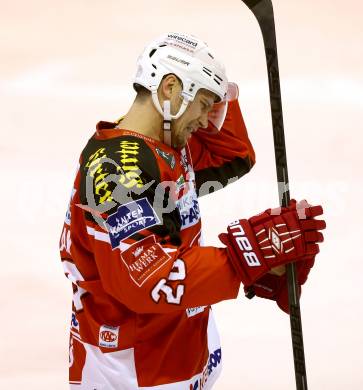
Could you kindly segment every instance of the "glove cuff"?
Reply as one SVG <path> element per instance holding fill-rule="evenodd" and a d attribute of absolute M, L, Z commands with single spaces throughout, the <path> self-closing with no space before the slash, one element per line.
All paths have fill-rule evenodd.
<path fill-rule="evenodd" d="M 251 285 L 269 270 L 261 251 L 260 250 L 253 231 L 252 228 L 247 220 L 238 220 L 240 221 L 235 221 L 229 224 L 227 229 L 229 245 L 227 245 L 230 259 L 235 269 L 238 273 L 244 286 L 247 287 Z"/>

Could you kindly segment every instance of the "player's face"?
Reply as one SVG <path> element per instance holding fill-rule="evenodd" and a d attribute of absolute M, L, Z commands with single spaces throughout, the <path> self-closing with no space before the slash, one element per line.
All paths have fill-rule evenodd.
<path fill-rule="evenodd" d="M 193 132 L 197 131 L 198 128 L 207 128 L 208 124 L 208 113 L 213 107 L 215 95 L 207 90 L 199 90 L 193 102 L 189 103 L 188 107 L 182 116 L 176 120 L 172 121 L 172 146 L 175 148 L 183 148 L 186 144 L 192 133 Z"/>

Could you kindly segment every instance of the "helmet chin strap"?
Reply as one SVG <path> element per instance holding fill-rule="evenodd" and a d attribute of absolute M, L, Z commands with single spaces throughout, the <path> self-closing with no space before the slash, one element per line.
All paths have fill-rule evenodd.
<path fill-rule="evenodd" d="M 157 92 L 157 88 L 152 88 L 152 100 L 157 110 L 163 117 L 164 142 L 166 144 L 171 147 L 171 121 L 180 117 L 185 111 L 189 103 L 189 101 L 183 96 L 183 101 L 181 106 L 177 114 L 173 115 L 172 116 L 171 111 L 170 100 L 165 100 L 163 104 L 163 110 L 161 107 L 158 97 Z"/>
<path fill-rule="evenodd" d="M 171 146 L 171 123 L 170 104 L 170 100 L 165 100 L 163 106 L 164 106 L 163 115 L 163 121 L 164 139 L 164 143 L 165 143 L 169 146 Z"/>

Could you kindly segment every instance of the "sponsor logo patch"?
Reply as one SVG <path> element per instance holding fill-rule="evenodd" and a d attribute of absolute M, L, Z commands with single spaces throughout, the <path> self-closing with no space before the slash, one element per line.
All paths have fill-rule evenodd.
<path fill-rule="evenodd" d="M 106 325 L 102 325 L 99 330 L 99 346 L 107 348 L 117 348 L 118 344 L 119 331 L 119 327 L 114 327 Z"/>
<path fill-rule="evenodd" d="M 222 360 L 221 348 L 217 348 L 214 352 L 210 353 L 207 365 L 205 367 L 199 379 L 190 384 L 189 389 L 190 390 L 201 390 L 206 387 L 208 379 L 217 368 L 220 364 Z"/>
<path fill-rule="evenodd" d="M 163 158 L 172 169 L 174 169 L 175 165 L 175 156 L 170 153 L 168 153 L 158 148 L 155 149 L 158 155 Z"/>
<path fill-rule="evenodd" d="M 180 58 L 170 55 L 168 55 L 167 58 L 177 62 L 184 65 L 189 66 L 190 64 L 190 62 L 188 62 Z"/>
<path fill-rule="evenodd" d="M 196 41 L 191 40 L 191 37 L 187 37 L 181 34 L 174 33 L 172 34 L 168 34 L 168 40 L 178 42 L 178 43 L 186 46 L 186 47 L 190 46 L 191 47 L 196 48 L 198 44 Z"/>
<path fill-rule="evenodd" d="M 181 176 L 177 179 L 176 184 L 176 192 L 179 192 L 185 185 L 185 180 L 183 176 L 184 175 L 179 175 Z"/>
<path fill-rule="evenodd" d="M 168 261 L 172 257 L 167 254 L 159 243 L 157 243 L 154 235 L 145 238 L 133 244 L 126 250 L 122 252 L 121 257 L 122 260 L 125 264 L 129 272 L 131 278 L 139 287 L 153 274 Z"/>
<path fill-rule="evenodd" d="M 200 219 L 200 212 L 199 205 L 196 193 L 192 186 L 186 194 L 176 201 L 177 208 L 179 212 L 181 219 L 182 225 L 182 229 L 195 225 Z"/>
<path fill-rule="evenodd" d="M 117 247 L 121 241 L 141 230 L 151 227 L 160 223 L 160 221 L 154 210 L 145 196 L 144 198 L 119 206 L 116 212 L 108 217 L 105 224 L 110 236 L 111 245 L 113 249 Z"/>
<path fill-rule="evenodd" d="M 120 150 L 116 152 L 120 154 L 121 171 L 125 173 L 120 175 L 119 181 L 122 185 L 128 189 L 135 187 L 139 189 L 143 187 L 143 182 L 140 176 L 141 171 L 138 166 L 138 158 L 140 146 L 138 142 L 134 142 L 125 140 L 120 141 Z"/>
<path fill-rule="evenodd" d="M 186 309 L 186 313 L 189 318 L 194 316 L 204 311 L 204 309 L 208 306 L 200 306 L 198 307 L 190 308 Z"/>

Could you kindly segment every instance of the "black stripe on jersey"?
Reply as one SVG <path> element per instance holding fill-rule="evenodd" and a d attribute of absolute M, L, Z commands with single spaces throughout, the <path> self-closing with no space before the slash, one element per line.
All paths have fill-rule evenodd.
<path fill-rule="evenodd" d="M 250 171 L 253 165 L 249 157 L 243 158 L 238 157 L 233 160 L 224 164 L 219 167 L 212 167 L 199 170 L 195 172 L 196 185 L 198 197 L 214 192 L 222 188 L 245 175 Z M 213 187 L 213 182 L 217 184 Z"/>

